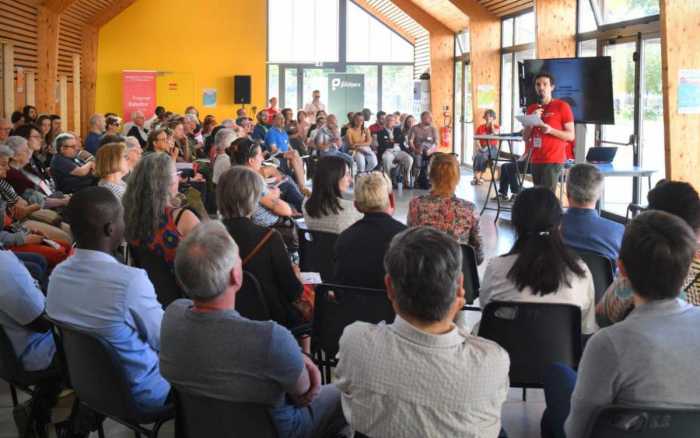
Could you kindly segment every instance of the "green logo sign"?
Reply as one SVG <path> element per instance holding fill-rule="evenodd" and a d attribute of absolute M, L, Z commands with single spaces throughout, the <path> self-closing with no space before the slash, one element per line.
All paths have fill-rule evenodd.
<path fill-rule="evenodd" d="M 356 112 L 361 111 L 364 107 L 364 74 L 332 73 L 328 75 L 328 93 L 329 113 L 338 115 L 339 120 L 344 120 L 344 115 L 350 112 Z"/>

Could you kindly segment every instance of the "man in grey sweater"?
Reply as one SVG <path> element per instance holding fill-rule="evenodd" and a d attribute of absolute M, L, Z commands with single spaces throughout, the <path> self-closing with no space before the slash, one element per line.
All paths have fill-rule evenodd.
<path fill-rule="evenodd" d="M 682 301 L 678 297 L 697 246 L 696 234 L 680 219 L 666 212 L 652 211 L 639 216 L 626 228 L 620 253 L 619 274 L 629 279 L 634 291 L 635 310 L 623 321 L 600 331 L 589 340 L 577 373 L 560 365 L 553 366 L 545 381 L 545 392 L 547 407 L 542 423 L 542 437 L 561 437 L 576 438 L 584 437 L 589 423 L 594 421 L 597 410 L 611 404 L 663 407 L 700 407 L 700 380 L 697 375 L 700 345 L 697 329 L 700 325 L 700 309 Z M 567 393 L 575 383 L 569 409 Z"/>

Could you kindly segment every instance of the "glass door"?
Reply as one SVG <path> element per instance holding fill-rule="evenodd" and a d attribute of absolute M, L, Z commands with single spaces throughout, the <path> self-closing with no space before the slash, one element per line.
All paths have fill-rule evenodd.
<path fill-rule="evenodd" d="M 301 104 L 300 109 L 302 109 L 306 104 L 311 102 L 312 98 L 312 92 L 315 90 L 319 90 L 321 94 L 321 102 L 328 106 L 328 73 L 335 73 L 335 69 L 329 68 L 303 68 L 302 81 L 302 88 L 303 92 L 301 98 Z"/>
<path fill-rule="evenodd" d="M 282 67 L 280 75 L 281 85 L 280 108 L 292 108 L 295 112 L 299 105 L 299 86 L 298 69 L 295 67 Z"/>
<path fill-rule="evenodd" d="M 662 82 L 661 77 L 661 41 L 659 36 L 642 40 L 641 91 L 641 142 L 640 161 L 642 166 L 652 168 L 656 170 L 652 178 L 652 184 L 665 177 L 665 161 Z M 646 197 L 648 190 L 648 186 L 645 181 L 641 181 L 641 203 L 646 205 Z"/>

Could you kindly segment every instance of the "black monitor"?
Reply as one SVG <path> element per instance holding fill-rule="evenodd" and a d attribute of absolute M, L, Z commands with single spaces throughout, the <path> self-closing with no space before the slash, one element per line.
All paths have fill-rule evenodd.
<path fill-rule="evenodd" d="M 519 71 L 520 105 L 526 107 L 538 101 L 534 85 L 534 79 L 537 74 L 543 71 L 547 72 L 554 76 L 556 86 L 553 93 L 554 98 L 564 100 L 571 106 L 576 123 L 609 124 L 614 124 L 614 112 L 611 61 L 610 57 L 597 57 L 567 58 L 536 60 L 526 60 L 518 65 Z"/>

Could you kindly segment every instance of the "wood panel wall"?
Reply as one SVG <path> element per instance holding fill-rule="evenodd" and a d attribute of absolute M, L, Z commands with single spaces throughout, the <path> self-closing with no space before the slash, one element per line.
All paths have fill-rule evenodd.
<path fill-rule="evenodd" d="M 700 118 L 700 114 L 680 114 L 678 106 L 679 80 L 680 71 L 685 69 L 700 70 L 700 32 L 700 3 L 696 0 L 660 0 L 661 12 L 662 73 L 664 104 L 664 111 L 666 166 L 666 178 L 686 181 L 694 185 L 695 189 L 700 189 Z"/>
<path fill-rule="evenodd" d="M 576 41 L 575 37 L 577 13 L 577 0 L 536 0 L 535 4 L 536 26 L 536 55 L 538 59 L 576 57 Z"/>

